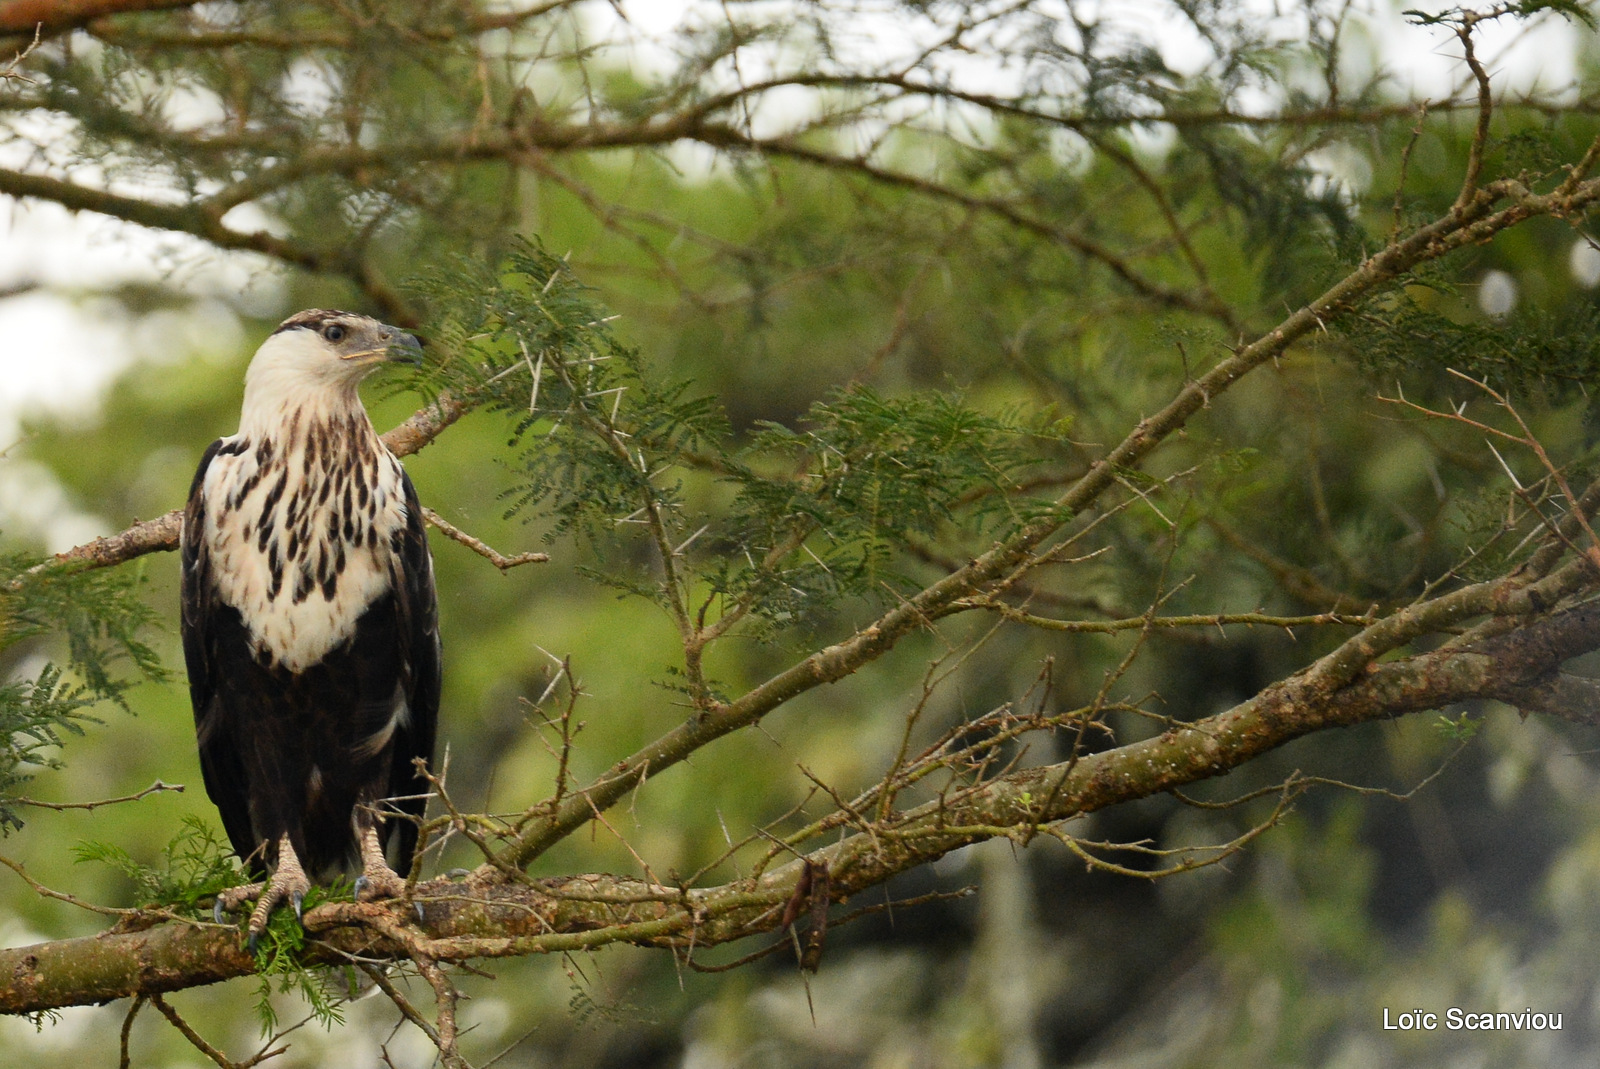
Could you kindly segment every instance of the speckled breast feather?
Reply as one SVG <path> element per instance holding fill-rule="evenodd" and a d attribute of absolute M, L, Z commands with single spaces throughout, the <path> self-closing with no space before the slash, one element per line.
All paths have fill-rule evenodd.
<path fill-rule="evenodd" d="M 361 412 L 311 413 L 300 411 L 286 421 L 283 438 L 239 434 L 223 440 L 205 475 L 204 496 L 208 502 L 204 533 L 219 597 L 241 612 L 259 659 L 300 673 L 351 638 L 361 613 L 390 586 L 394 566 L 391 539 L 406 523 L 401 469 Z"/>

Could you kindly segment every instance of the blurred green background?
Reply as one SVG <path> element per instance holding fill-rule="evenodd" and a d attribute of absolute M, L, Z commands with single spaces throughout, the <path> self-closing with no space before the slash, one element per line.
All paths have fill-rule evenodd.
<path fill-rule="evenodd" d="M 1404 793 L 1454 755 L 1441 775 L 1407 801 L 1326 787 L 1303 797 L 1288 820 L 1224 865 L 1154 883 L 1088 871 L 1056 843 L 985 843 L 894 881 L 888 899 L 973 887 L 973 895 L 875 914 L 831 933 L 820 973 L 807 981 L 784 953 L 727 973 L 701 974 L 664 952 L 622 948 L 587 956 L 490 962 L 491 977 L 465 978 L 468 1057 L 505 1066 L 1553 1066 L 1600 1061 L 1600 994 L 1592 950 L 1600 923 L 1600 769 L 1593 732 L 1487 705 L 1463 710 L 1483 725 L 1463 748 L 1433 713 L 1304 739 L 1193 793 L 1221 801 L 1302 772 Z M 768 420 L 797 426 L 810 405 L 851 381 L 887 392 L 952 391 L 984 411 L 1048 411 L 1070 419 L 1070 445 L 1042 458 L 1047 473 L 1070 475 L 1235 341 L 1216 319 L 1158 305 L 1057 241 L 979 209 L 791 159 L 619 149 L 420 173 L 422 191 L 375 228 L 347 207 L 363 176 L 329 175 L 271 202 L 279 226 L 332 244 L 377 232 L 368 251 L 398 283 L 457 254 L 493 263 L 520 234 L 564 254 L 652 368 L 720 401 L 738 438 Z M 1149 465 L 1158 477 L 1190 470 L 1154 509 L 1127 508 L 1096 535 L 1113 552 L 1052 578 L 1055 614 L 1138 615 L 1161 589 L 1165 612 L 1325 612 L 1330 590 L 1350 609 L 1404 602 L 1478 546 L 1504 508 L 1503 474 L 1477 434 L 1405 418 L 1379 395 L 1443 403 L 1466 396 L 1442 369 L 1465 367 L 1509 389 L 1557 462 L 1593 470 L 1596 294 L 1581 220 L 1540 220 L 1468 252 L 1219 398 Z M 1320 291 L 1385 238 L 1398 215 L 1411 222 L 1446 210 L 1459 184 L 1472 116 L 1446 109 L 1413 134 L 1416 115 L 1398 108 L 1370 121 L 1276 127 L 1108 128 L 1076 140 L 1019 119 L 987 130 L 984 151 L 903 130 L 885 157 L 910 170 L 923 153 L 950 187 L 1000 197 L 1115 250 L 1162 284 L 1193 289 L 1192 255 L 1237 321 L 1258 328 Z M 425 504 L 505 553 L 548 548 L 553 561 L 506 573 L 435 534 L 446 670 L 441 734 L 458 803 L 502 812 L 548 794 L 556 764 L 527 713 L 564 657 L 583 686 L 575 770 L 584 781 L 676 724 L 684 711 L 663 683 L 681 656 L 669 617 L 583 577 L 633 550 L 544 538 L 543 521 L 505 515 L 516 482 L 505 414 L 475 412 L 406 464 Z M 44 466 L 75 509 L 112 530 L 179 505 L 205 445 L 234 429 L 248 355 L 280 318 L 304 306 L 372 308 L 366 296 L 327 276 L 284 274 L 252 302 L 198 301 L 179 283 L 58 292 L 155 341 L 89 408 L 33 419 L 0 464 Z M 652 780 L 603 828 L 573 837 L 539 860 L 535 874 L 638 871 L 690 873 L 806 795 L 797 763 L 850 792 L 874 782 L 891 761 L 930 660 L 979 642 L 995 621 L 960 618 Z M 35 798 L 75 801 L 134 792 L 159 779 L 189 788 L 90 813 L 36 811 L 0 847 L 43 883 L 96 903 L 131 905 L 132 886 L 109 867 L 74 863 L 72 843 L 107 840 L 152 865 L 188 815 L 216 822 L 198 776 L 175 627 L 149 635 L 176 674 L 129 691 L 133 715 L 111 709 L 27 787 Z M 1237 628 L 1153 640 L 1115 688 L 1181 720 L 1216 713 L 1308 662 L 1331 636 Z M 1000 627 L 932 697 L 929 733 L 1021 696 L 1048 661 L 1063 709 L 1089 699 L 1132 640 Z M 321 57 L 390 124 L 459 121 L 479 105 L 458 56 L 399 66 L 356 50 Z M 344 1027 L 302 1027 L 278 1065 L 427 1065 L 432 1049 L 379 997 L 349 1004 Z M 1080 836 L 1174 846 L 1233 838 L 1271 809 L 1201 810 L 1164 796 L 1092 816 Z M 125 1006 L 0 1022 L 0 1046 L 29 1067 L 112 1062 Z M 1600 131 L 1587 109 L 1505 109 L 1496 120 L 1489 170 L 1551 174 Z M 710 667 L 730 691 L 752 684 L 875 616 L 875 603 L 850 601 L 766 641 L 726 643 Z M 1384 1032 L 1382 1012 L 1452 1007 L 1562 1012 L 1564 1030 L 1530 1035 Z M 99 931 L 103 921 L 0 875 L 0 940 L 10 945 Z M 1320 71 L 1316 34 L 1287 32 L 1271 43 L 1233 42 L 1285 108 L 1302 103 Z M 252 980 L 173 997 L 203 1031 L 240 1058 L 259 1044 Z M 610 52 L 580 71 L 613 109 L 662 107 L 649 74 Z M 1377 18 L 1348 28 L 1343 63 L 1373 76 L 1351 107 L 1394 102 L 1402 79 L 1380 79 Z M 149 1010 L 132 1034 L 135 1065 L 202 1065 L 201 1058 Z M 62 60 L 49 84 L 100 93 L 123 75 L 108 44 Z M 1200 107 L 1244 91 L 1225 63 L 1171 80 L 1164 105 Z M 161 619 L 176 622 L 177 559 L 162 553 L 132 564 Z M 365 393 L 380 430 L 410 415 L 419 395 L 379 379 Z M 550 97 L 578 98 L 577 63 L 552 61 L 531 75 Z M 1594 41 L 1582 25 L 1570 29 L 1581 71 L 1564 99 L 1589 99 Z M 26 674 L 54 652 L 47 641 L 8 650 L 5 670 Z M 228 74 L 187 58 L 174 65 L 203 86 Z M 20 521 L 7 524 L 9 549 L 45 549 Z M 908 579 L 936 579 L 937 559 L 899 561 Z M 1164 210 L 1181 218 L 1191 249 L 1173 243 Z M 337 6 L 284 5 L 336 24 Z M 976 544 L 954 536 L 939 550 L 958 560 Z M 755 949 L 755 942 L 704 954 L 709 964 Z M 714 507 L 719 488 L 705 479 L 689 492 Z M 1120 152 L 1164 192 L 1154 199 Z M 1124 740 L 1160 730 L 1129 720 Z M 284 996 L 280 1020 L 304 1014 Z"/>

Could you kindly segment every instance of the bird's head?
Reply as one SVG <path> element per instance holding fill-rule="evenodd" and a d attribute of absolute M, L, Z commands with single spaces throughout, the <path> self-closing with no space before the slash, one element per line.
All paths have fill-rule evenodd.
<path fill-rule="evenodd" d="M 375 367 L 386 362 L 419 362 L 422 345 L 415 336 L 361 314 L 336 310 L 310 309 L 289 317 L 266 339 L 254 355 L 246 375 L 245 409 L 269 418 L 271 413 L 311 405 L 317 408 L 335 408 L 358 403 L 355 388 Z"/>
<path fill-rule="evenodd" d="M 285 319 L 259 348 L 252 361 L 251 372 L 259 368 L 292 374 L 331 386 L 361 381 L 376 365 L 388 361 L 417 362 L 422 349 L 417 337 L 363 315 L 338 310 L 310 309 Z"/>

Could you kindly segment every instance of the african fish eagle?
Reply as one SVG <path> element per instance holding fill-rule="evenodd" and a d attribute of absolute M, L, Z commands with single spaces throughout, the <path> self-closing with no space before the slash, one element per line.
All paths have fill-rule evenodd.
<path fill-rule="evenodd" d="M 401 866 L 409 865 L 418 832 L 412 818 L 422 815 L 429 786 L 413 762 L 432 759 L 440 690 L 440 654 L 435 587 L 423 516 L 409 476 L 376 433 L 358 397 L 357 384 L 381 362 L 418 356 L 417 338 L 365 316 L 316 308 L 286 319 L 258 349 L 247 370 L 239 431 L 207 448 L 191 486 L 182 529 L 182 634 L 204 783 L 234 849 L 261 883 L 230 889 L 217 898 L 217 915 L 257 898 L 248 926 L 253 947 L 275 906 L 287 898 L 298 914 L 311 880 L 359 864 L 356 894 L 361 900 L 400 895 L 405 884 L 385 859 L 386 843 Z"/>

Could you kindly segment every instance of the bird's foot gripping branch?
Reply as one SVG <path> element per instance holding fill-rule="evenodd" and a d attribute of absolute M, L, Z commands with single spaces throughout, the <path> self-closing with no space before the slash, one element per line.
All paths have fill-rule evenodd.
<path fill-rule="evenodd" d="M 1056 441 L 1053 425 L 979 416 L 950 399 L 901 403 L 856 390 L 814 410 L 803 433 L 776 428 L 737 450 L 702 403 L 650 387 L 633 353 L 616 346 L 592 312 L 573 341 L 527 336 L 536 311 L 553 328 L 574 318 L 548 302 L 566 267 L 534 253 L 476 294 L 486 317 L 442 329 L 483 384 L 534 400 L 518 426 L 531 479 L 524 507 L 545 507 L 587 537 L 623 516 L 655 552 L 654 570 L 622 584 L 663 609 L 682 640 L 684 722 L 584 784 L 572 777 L 581 689 L 563 662 L 531 711 L 557 762 L 554 791 L 515 814 L 472 814 L 451 798 L 446 776 L 418 763 L 416 799 L 432 794 L 443 813 L 425 821 L 419 804 L 407 820 L 419 859 L 454 837 L 479 851 L 479 867 L 458 878 L 410 879 L 397 901 L 323 901 L 305 910 L 303 935 L 292 917 L 251 925 L 251 937 L 269 936 L 254 957 L 236 929 L 175 910 L 129 911 L 109 934 L 0 951 L 0 1011 L 28 1014 L 129 996 L 181 1021 L 164 994 L 257 971 L 289 976 L 329 1014 L 339 999 L 306 969 L 344 965 L 368 973 L 451 1058 L 458 1058 L 455 967 L 481 958 L 574 951 L 621 942 L 665 948 L 696 968 L 713 946 L 792 928 L 760 952 L 800 946 L 802 963 L 817 964 L 828 930 L 874 905 L 848 910 L 854 896 L 963 846 L 991 837 L 1059 842 L 1091 867 L 1124 875 L 1171 876 L 1232 856 L 1283 817 L 1297 794 L 1327 780 L 1296 774 L 1234 800 L 1258 811 L 1236 837 L 1173 850 L 1083 838 L 1072 823 L 1101 809 L 1213 779 L 1313 732 L 1489 698 L 1587 723 L 1591 682 L 1562 674 L 1563 663 L 1600 646 L 1590 516 L 1600 488 L 1575 493 L 1503 396 L 1477 421 L 1509 418 L 1508 434 L 1546 466 L 1544 497 L 1519 486 L 1503 537 L 1526 534 L 1515 563 L 1481 582 L 1441 581 L 1405 606 L 1312 614 L 1164 614 L 1165 590 L 1139 615 L 1076 621 L 1041 615 L 1028 589 L 1048 567 L 1084 567 L 1100 555 L 1093 534 L 1135 506 L 1160 510 L 1188 473 L 1146 480 L 1135 469 L 1203 405 L 1306 333 L 1467 236 L 1515 225 L 1517 204 L 1495 210 L 1492 201 L 1434 224 L 1427 240 L 1399 239 L 1304 309 L 1191 384 L 1053 498 L 1026 495 L 1029 444 Z M 1061 702 L 1051 667 L 1013 701 L 929 734 L 928 706 L 986 630 L 935 659 L 904 719 L 903 740 L 875 784 L 848 792 L 805 770 L 826 815 L 782 817 L 686 878 L 615 876 L 529 878 L 528 865 L 581 826 L 611 828 L 606 810 L 716 739 L 757 723 L 801 694 L 856 673 L 920 631 L 945 635 L 949 620 L 980 615 L 1048 633 L 1124 633 L 1130 640 L 1123 662 L 1084 703 Z M 1345 634 L 1303 668 L 1227 711 L 1193 721 L 1172 721 L 1145 700 L 1115 697 L 1118 682 L 1150 644 L 1199 629 L 1245 626 Z M 868 564 L 920 549 L 954 519 L 990 543 L 922 589 L 895 597 L 875 620 L 738 693 L 727 693 L 703 671 L 703 653 L 728 636 L 774 625 L 773 584 L 787 583 L 784 612 L 867 591 L 878 581 Z M 729 483 L 743 504 L 718 526 L 693 514 L 667 470 Z M 406 961 L 435 994 L 438 1011 L 427 1021 L 376 963 Z M 866 525 L 847 503 L 899 494 L 897 507 Z M 1026 762 L 1031 739 L 1062 759 Z M 1160 730 L 1131 740 L 1130 723 L 1154 721 Z M 723 563 L 728 542 L 740 547 L 738 569 Z M 21 584 L 48 582 L 49 570 L 19 577 Z M 734 864 L 746 874 L 707 879 Z M 1455 408 L 1428 418 L 1463 419 Z"/>
<path fill-rule="evenodd" d="M 886 906 L 895 878 L 984 839 L 1045 845 L 1104 875 L 1154 880 L 1239 857 L 1314 787 L 1403 796 L 1429 777 L 1352 784 L 1275 762 L 1290 741 L 1447 709 L 1430 769 L 1458 750 L 1491 701 L 1587 725 L 1599 687 L 1565 668 L 1600 645 L 1597 485 L 1566 432 L 1594 331 L 1499 317 L 1451 295 L 1511 233 L 1567 236 L 1600 202 L 1600 141 L 1579 107 L 1561 133 L 1498 138 L 1476 27 L 1513 9 L 1428 16 L 1464 48 L 1469 91 L 1424 108 L 1332 92 L 1325 106 L 1261 116 L 1233 100 L 1210 113 L 1085 47 L 1024 57 L 1097 72 L 1086 104 L 955 92 L 939 65 L 834 76 L 809 71 L 729 92 L 692 78 L 643 96 L 588 79 L 581 115 L 499 80 L 504 53 L 474 50 L 570 4 L 339 26 L 240 8 L 239 24 L 124 22 L 110 4 L 80 30 L 130 65 L 166 46 L 234 79 L 216 90 L 229 121 L 215 130 L 160 129 L 161 108 L 91 110 L 74 121 L 124 154 L 192 158 L 180 188 L 216 190 L 179 207 L 76 185 L 70 175 L 0 174 L 0 190 L 191 234 L 342 279 L 393 323 L 429 326 L 428 358 L 410 380 L 432 401 L 380 440 L 365 420 L 354 382 L 407 335 L 366 316 L 313 309 L 268 335 L 250 372 L 240 427 L 208 454 L 187 508 L 42 561 L 4 561 L 0 652 L 48 632 L 65 636 L 71 665 L 0 687 L 0 723 L 16 749 L 0 767 L 0 828 L 21 821 L 20 776 L 84 721 L 93 697 L 129 698 L 108 665 L 158 671 L 130 561 L 182 545 L 185 649 L 206 787 L 247 876 L 208 847 L 180 879 L 99 847 L 138 891 L 107 933 L 0 950 L 0 1011 L 33 1014 L 127 997 L 123 1050 L 150 1006 L 218 1064 L 231 1063 L 167 996 L 253 971 L 292 985 L 330 1021 L 359 973 L 453 1065 L 463 1064 L 459 1001 L 478 960 L 641 945 L 708 972 L 773 952 L 825 969 L 848 921 Z M 635 250 L 694 313 L 635 348 L 569 262 L 497 236 L 533 227 L 518 197 L 535 187 Z M 498 610 L 498 631 L 456 644 L 462 672 L 525 697 L 466 791 L 432 758 L 442 676 L 425 520 L 496 569 L 435 540 L 466 616 Z M 308 39 L 353 64 L 335 96 L 387 85 L 414 50 L 444 49 L 421 67 L 475 89 L 443 131 L 394 96 L 392 111 L 349 96 L 304 129 L 301 104 L 252 108 Z M 736 237 L 729 187 L 678 182 L 646 204 L 613 203 L 580 157 L 683 142 L 720 154 L 744 180 L 803 213 Z M 494 226 L 429 225 L 417 245 L 445 248 L 404 295 L 374 265 L 405 214 L 489 186 Z M 460 526 L 487 478 L 476 517 L 513 511 L 560 548 L 550 589 L 514 587 L 504 570 L 542 555 L 498 552 Z M 1388 138 L 1370 161 L 1382 203 L 1334 194 L 1304 161 L 1350 128 Z M 1209 839 L 1108 838 L 1092 815 L 1143 798 L 1202 812 Z M 910 99 L 966 117 L 921 170 L 870 132 Z M 760 340 L 725 360 L 727 408 L 653 366 L 680 345 L 687 363 L 717 330 Z M 63 45 L 47 73 L 79 89 L 12 87 L 31 109 L 70 108 L 106 74 Z M 777 137 L 749 125 L 753 106 L 773 90 L 820 92 L 816 123 Z M 761 330 L 817 277 L 835 288 L 804 322 L 797 373 Z M 452 428 L 474 460 L 423 486 L 427 511 L 398 463 Z M 266 205 L 304 223 L 303 205 L 337 206 L 292 240 L 222 226 L 234 207 Z M 224 888 L 259 877 L 305 907 L 219 924 L 211 907 L 243 904 Z M 1261 669 L 1184 703 L 1196 675 L 1243 648 Z M 872 344 L 829 333 L 892 280 Z M 588 697 L 548 635 L 599 634 L 576 658 L 604 684 Z M 942 392 L 913 389 L 991 360 L 1015 371 Z M 832 345 L 866 355 L 796 401 Z M 476 725 L 471 696 L 443 710 L 443 731 L 464 743 Z M 562 606 L 597 588 L 608 613 L 566 627 Z M 1416 146 L 1457 168 L 1446 189 L 1409 166 Z M 764 36 L 733 32 L 684 54 L 728 58 Z M 664 216 L 664 205 L 700 195 L 714 202 L 698 226 Z M 1131 128 L 1174 130 L 1170 158 L 1146 155 Z M 754 801 L 725 823 L 718 792 L 737 779 Z M 851 205 L 848 239 L 824 240 L 832 203 Z M 506 418 L 486 437 L 458 419 L 475 407 Z M 965 21 L 931 54 L 975 48 Z M 84 905 L 7 861 L 40 896 Z M 1390 492 L 1416 454 L 1416 496 Z M 1375 397 L 1392 399 L 1378 420 L 1349 415 Z M 1415 438 L 1372 462 L 1380 434 Z M 342 862 L 366 884 L 326 886 Z M 680 244 L 734 268 L 682 262 Z M 884 232 L 893 256 L 856 243 Z M 1331 86 L 1339 49 L 1322 44 Z M 764 374 L 786 388 L 754 398 Z"/>

